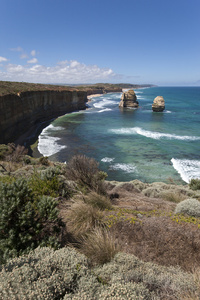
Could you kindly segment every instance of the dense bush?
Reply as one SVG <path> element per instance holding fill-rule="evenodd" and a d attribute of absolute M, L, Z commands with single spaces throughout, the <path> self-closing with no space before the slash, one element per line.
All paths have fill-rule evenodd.
<path fill-rule="evenodd" d="M 29 181 L 29 185 L 34 193 L 34 194 L 39 195 L 48 195 L 54 197 L 58 196 L 61 188 L 61 185 L 58 179 L 58 176 L 56 176 L 55 171 L 53 168 L 48 168 L 48 169 L 40 173 L 36 172 L 30 177 Z"/>
<path fill-rule="evenodd" d="M 98 193 L 105 194 L 105 189 L 103 184 L 103 180 L 106 178 L 107 174 L 103 172 L 98 170 L 98 164 L 93 158 L 89 158 L 84 155 L 79 155 L 72 157 L 72 158 L 67 165 L 67 178 L 75 181 L 78 182 L 81 187 L 98 192 Z"/>
<path fill-rule="evenodd" d="M 63 225 L 62 221 L 58 216 L 57 203 L 53 198 L 46 196 L 35 196 L 29 186 L 27 181 L 24 179 L 19 179 L 11 183 L 0 183 L 0 258 L 0 263 L 4 262 L 9 258 L 26 253 L 40 245 L 46 246 L 45 245 L 57 247 L 58 245 L 58 239 L 57 237 Z"/>
<path fill-rule="evenodd" d="M 175 211 L 175 214 L 186 214 L 190 216 L 196 217 L 200 217 L 200 202 L 198 200 L 191 198 L 189 198 L 177 204 Z"/>
<path fill-rule="evenodd" d="M 9 261 L 2 269 L 0 276 L 0 299 L 9 300 L 16 299 L 41 299 L 45 300 L 60 299 L 67 293 L 73 292 L 77 287 L 77 282 L 81 276 L 85 276 L 87 269 L 87 259 L 82 255 L 70 248 L 65 248 L 55 251 L 49 248 L 38 248 L 33 252 L 32 252 L 27 256 L 23 256 Z"/>
<path fill-rule="evenodd" d="M 133 289 L 134 283 L 140 282 L 149 290 L 149 294 L 145 297 L 140 299 L 178 299 L 177 295 L 184 292 L 189 290 L 193 292 L 196 288 L 194 281 L 191 274 L 183 272 L 180 268 L 160 266 L 152 263 L 146 262 L 141 261 L 136 257 L 132 255 L 123 253 L 118 253 L 111 262 L 100 267 L 95 268 L 94 273 L 104 282 L 110 282 L 113 284 L 123 284 L 132 283 L 132 289 L 130 284 L 129 288 L 129 292 Z M 157 298 L 152 297 L 151 292 L 154 292 L 159 297 Z M 145 292 L 144 288 L 140 290 Z"/>
<path fill-rule="evenodd" d="M 200 179 L 191 179 L 190 184 L 189 182 L 189 187 L 193 190 L 200 190 Z"/>
<path fill-rule="evenodd" d="M 136 258 L 135 256 L 122 253 L 117 254 L 110 263 L 91 269 L 85 256 L 71 248 L 63 248 L 59 250 L 55 250 L 48 248 L 38 248 L 26 256 L 22 256 L 11 260 L 0 269 L 0 299 L 9 300 L 28 299 L 55 300 L 59 299 L 70 300 L 77 300 L 81 299 L 86 300 L 92 299 L 97 300 L 110 299 L 108 300 L 129 299 L 139 300 L 178 299 L 183 299 L 180 294 L 184 295 L 188 292 L 195 292 L 197 288 L 191 274 L 185 273 L 181 270 L 177 268 L 157 266 L 151 263 L 145 263 Z"/>

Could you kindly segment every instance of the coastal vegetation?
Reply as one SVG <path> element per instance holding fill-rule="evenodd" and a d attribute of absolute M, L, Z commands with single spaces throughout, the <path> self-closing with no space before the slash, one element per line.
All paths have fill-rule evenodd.
<path fill-rule="evenodd" d="M 145 87 L 149 87 L 153 86 L 149 84 L 144 85 L 130 84 L 125 84 L 123 83 L 119 84 L 115 84 L 101 83 L 90 85 L 91 84 L 79 85 L 66 85 L 41 84 L 22 82 L 21 82 L 0 81 L 0 96 L 1 96 L 9 94 L 17 94 L 22 92 L 39 91 L 50 91 L 48 90 L 57 91 L 70 91 L 77 90 L 86 91 L 90 94 L 94 92 L 95 89 L 97 94 L 98 93 L 102 93 L 108 91 L 120 91 L 124 88 L 134 88 Z"/>
<path fill-rule="evenodd" d="M 106 182 L 106 174 L 99 170 L 98 164 L 94 159 L 79 155 L 74 157 L 66 164 L 50 161 L 47 157 L 35 158 L 28 156 L 25 147 L 9 144 L 0 146 L 0 252 L 1 256 L 0 277 L 0 298 L 5 299 L 199 299 L 200 295 L 199 265 L 200 259 L 199 249 L 200 229 L 200 216 L 196 214 L 200 198 L 200 189 L 191 189 L 190 184 L 185 186 L 177 185 L 169 179 L 169 184 L 159 183 L 148 184 L 136 180 L 129 182 Z M 190 204 L 185 210 L 178 208 L 186 206 L 185 202 Z"/>

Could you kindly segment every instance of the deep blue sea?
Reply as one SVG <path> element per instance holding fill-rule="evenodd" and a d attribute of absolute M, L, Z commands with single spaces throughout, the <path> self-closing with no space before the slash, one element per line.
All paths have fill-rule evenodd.
<path fill-rule="evenodd" d="M 200 178 L 200 87 L 154 87 L 150 88 L 138 89 L 135 90 L 139 103 L 139 109 L 120 109 L 118 105 L 120 101 L 121 93 L 110 93 L 94 98 L 88 104 L 88 110 L 64 115 L 55 120 L 47 127 L 43 131 L 39 137 L 38 150 L 45 156 L 49 156 L 51 160 L 57 160 L 63 162 L 68 161 L 74 154 L 84 154 L 97 160 L 101 169 L 107 172 L 108 176 L 107 180 L 127 181 L 138 179 L 144 182 L 153 182 L 157 181 L 168 182 L 172 179 L 178 183 L 188 182 L 192 178 Z M 153 101 L 156 96 L 163 96 L 165 101 L 165 111 L 161 113 L 152 112 L 151 108 Z"/>

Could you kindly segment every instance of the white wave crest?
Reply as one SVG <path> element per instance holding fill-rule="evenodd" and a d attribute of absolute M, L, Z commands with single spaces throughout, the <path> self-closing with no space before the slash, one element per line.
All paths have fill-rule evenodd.
<path fill-rule="evenodd" d="M 115 129 L 111 129 L 110 131 L 116 134 L 128 134 L 126 135 L 138 134 L 149 138 L 156 139 L 158 140 L 162 138 L 171 139 L 182 140 L 186 140 L 191 141 L 200 140 L 200 137 L 192 136 L 181 136 L 173 134 L 161 133 L 152 131 L 148 131 L 143 129 L 139 127 L 135 127 L 133 128 L 127 128 Z"/>
<path fill-rule="evenodd" d="M 112 165 L 111 164 L 110 169 L 115 170 L 121 170 L 127 173 L 135 173 L 136 169 L 136 166 L 132 164 L 121 163 L 117 163 Z"/>
<path fill-rule="evenodd" d="M 103 109 L 97 112 L 100 113 L 107 111 L 111 111 L 113 109 L 108 108 L 104 108 L 106 109 Z"/>
<path fill-rule="evenodd" d="M 103 162 L 108 162 L 108 163 L 113 161 L 115 159 L 113 158 L 106 157 L 100 160 Z"/>
<path fill-rule="evenodd" d="M 49 134 L 51 131 L 62 130 L 63 128 L 59 126 L 56 127 L 51 124 L 49 126 L 44 129 L 41 133 L 38 138 L 38 151 L 44 156 L 50 156 L 58 152 L 62 149 L 66 148 L 67 147 L 63 145 L 59 145 L 57 142 L 61 139 L 60 138 L 51 136 Z"/>
<path fill-rule="evenodd" d="M 178 172 L 183 180 L 184 181 L 187 183 L 189 183 L 191 179 L 198 178 L 200 178 L 200 161 L 196 160 L 177 159 L 172 158 L 171 161 L 175 170 Z"/>
<path fill-rule="evenodd" d="M 104 98 L 103 100 L 95 103 L 92 105 L 96 108 L 104 108 L 106 106 L 115 105 L 116 103 L 116 101 L 108 100 L 107 100 Z"/>

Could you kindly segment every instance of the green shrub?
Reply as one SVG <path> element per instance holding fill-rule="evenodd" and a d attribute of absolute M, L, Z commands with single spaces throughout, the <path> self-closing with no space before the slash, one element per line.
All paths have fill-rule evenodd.
<path fill-rule="evenodd" d="M 9 147 L 8 146 L 4 144 L 0 144 L 0 160 L 6 159 L 5 158 L 9 151 Z"/>
<path fill-rule="evenodd" d="M 49 162 L 48 157 L 42 157 L 39 159 L 39 163 L 45 166 L 49 166 Z"/>
<path fill-rule="evenodd" d="M 58 217 L 57 202 L 50 197 L 45 196 L 35 197 L 26 180 L 24 179 L 19 179 L 11 183 L 0 183 L 0 261 L 1 264 L 9 258 L 26 253 L 40 245 L 46 245 L 56 247 L 58 247 L 58 235 L 63 225 L 60 218 Z"/>
<path fill-rule="evenodd" d="M 111 209 L 112 209 L 112 205 L 110 201 L 110 199 L 105 196 L 95 193 L 97 192 L 92 192 L 90 193 L 84 197 L 84 202 L 90 204 L 91 206 L 99 208 L 100 210 Z"/>
<path fill-rule="evenodd" d="M 52 170 L 47 171 L 49 170 L 48 169 L 41 173 L 41 174 L 37 172 L 34 173 L 29 180 L 29 185 L 35 195 L 48 195 L 52 197 L 56 197 L 59 195 L 59 191 L 61 187 L 60 183 L 57 175 L 56 177 Z"/>
<path fill-rule="evenodd" d="M 200 190 L 200 179 L 191 179 L 189 185 L 189 187 L 193 190 Z"/>
<path fill-rule="evenodd" d="M 175 214 L 186 214 L 190 216 L 196 217 L 200 217 L 200 202 L 198 200 L 191 198 L 189 198 L 177 204 L 175 211 Z"/>

